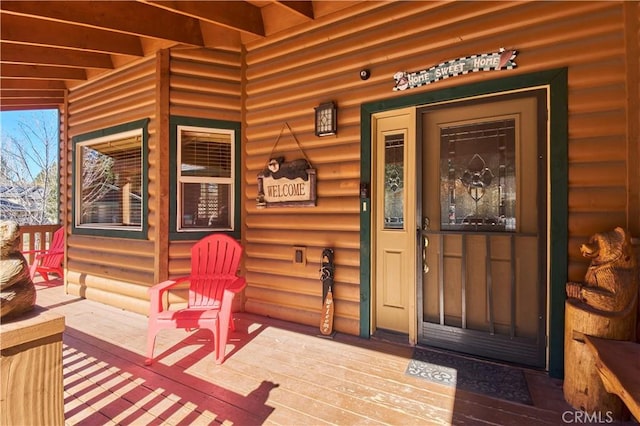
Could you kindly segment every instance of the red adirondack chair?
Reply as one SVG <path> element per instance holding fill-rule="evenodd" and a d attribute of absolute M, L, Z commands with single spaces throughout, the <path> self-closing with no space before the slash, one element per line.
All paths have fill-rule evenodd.
<path fill-rule="evenodd" d="M 65 233 L 64 228 L 60 228 L 54 232 L 48 249 L 44 250 L 32 250 L 22 252 L 26 255 L 35 253 L 34 261 L 30 266 L 30 276 L 32 280 L 35 278 L 36 273 L 39 273 L 48 284 L 49 280 L 48 273 L 55 273 L 63 278 L 64 274 L 63 269 L 64 247 L 64 241 Z"/>
<path fill-rule="evenodd" d="M 231 309 L 234 296 L 246 287 L 245 278 L 236 276 L 242 253 L 242 247 L 235 239 L 223 234 L 212 234 L 198 241 L 191 249 L 191 275 L 165 281 L 155 285 L 149 289 L 150 301 L 150 311 L 148 325 L 146 366 L 153 362 L 153 352 L 157 333 L 162 329 L 179 328 L 187 330 L 205 328 L 212 331 L 214 338 L 216 363 L 221 364 L 224 359 L 229 328 L 234 329 Z M 188 301 L 187 307 L 179 310 L 169 310 L 164 308 L 162 301 L 164 292 L 185 282 L 189 282 Z"/>

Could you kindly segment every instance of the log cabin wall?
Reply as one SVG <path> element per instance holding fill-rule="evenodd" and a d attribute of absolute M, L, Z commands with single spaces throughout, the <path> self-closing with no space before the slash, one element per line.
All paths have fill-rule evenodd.
<path fill-rule="evenodd" d="M 592 233 L 622 225 L 639 233 L 638 204 L 638 54 L 638 3 L 602 2 L 406 2 L 387 4 L 346 20 L 319 18 L 300 32 L 290 31 L 246 44 L 245 129 L 245 225 L 246 311 L 318 326 L 321 303 L 321 288 L 318 271 L 322 247 L 335 248 L 335 330 L 352 334 L 359 333 L 359 230 L 360 146 L 371 142 L 360 140 L 360 104 L 406 95 L 392 90 L 394 72 L 421 70 L 451 59 L 495 50 L 500 47 L 518 49 L 516 70 L 467 74 L 411 90 L 411 94 L 557 68 L 568 67 L 569 189 L 569 278 L 582 281 L 587 266 L 577 249 Z M 289 122 L 317 173 L 317 207 L 256 209 L 257 174 L 265 165 L 284 122 Z M 314 107 L 330 99 L 338 103 L 338 135 L 318 138 L 314 134 Z M 278 153 L 288 160 L 300 155 L 287 131 L 278 145 Z M 292 265 L 293 246 L 307 246 L 307 266 Z M 365 67 L 371 70 L 370 80 L 361 81 L 358 72 Z"/>
<path fill-rule="evenodd" d="M 241 122 L 241 67 L 242 61 L 241 52 L 220 50 L 185 48 L 175 48 L 170 51 L 170 80 L 169 107 L 170 115 L 176 116 Z M 193 241 L 169 241 L 168 274 L 172 277 L 188 275 L 190 268 L 190 251 Z M 180 303 L 186 301 L 186 291 L 171 293 L 169 303 Z M 175 194 L 169 199 L 175 203 Z"/>
<path fill-rule="evenodd" d="M 58 223 L 64 224 L 67 213 L 68 204 L 65 202 L 66 198 L 66 186 L 61 184 L 67 180 L 66 172 L 67 154 L 66 148 L 67 146 L 66 142 L 67 136 L 66 103 L 63 107 L 59 109 L 58 113 L 59 125 L 58 156 L 59 160 L 58 165 L 59 186 L 58 211 Z"/>
<path fill-rule="evenodd" d="M 578 246 L 593 233 L 624 224 L 637 236 L 640 232 L 638 174 L 638 92 L 638 23 L 640 15 L 637 2 L 467 2 L 459 3 L 405 2 L 349 5 L 340 13 L 318 16 L 311 24 L 246 43 L 246 52 L 176 47 L 157 57 L 149 57 L 85 85 L 70 90 L 65 107 L 66 142 L 77 135 L 144 118 L 149 118 L 149 216 L 148 241 L 67 235 L 67 292 L 146 314 L 148 309 L 147 287 L 161 279 L 188 272 L 190 242 L 158 241 L 167 231 L 167 182 L 159 180 L 166 175 L 166 117 L 173 115 L 243 122 L 242 240 L 245 247 L 246 311 L 316 326 L 319 322 L 321 291 L 319 272 L 321 251 L 325 246 L 335 249 L 335 330 L 358 335 L 360 323 L 360 221 L 359 202 L 360 162 L 360 142 L 360 109 L 362 104 L 406 95 L 392 90 L 394 72 L 424 69 L 443 61 L 505 47 L 519 50 L 516 70 L 468 74 L 411 90 L 410 95 L 509 76 L 567 67 L 569 82 L 569 278 L 582 280 L 587 265 L 579 255 Z M 317 207 L 256 209 L 257 173 L 265 166 L 285 121 L 292 128 L 318 176 Z M 338 134 L 321 138 L 314 135 L 314 107 L 330 99 L 338 103 Z M 61 158 L 68 158 L 60 176 L 66 184 L 61 193 L 63 205 L 71 205 L 72 171 L 71 142 Z M 275 153 L 289 160 L 302 156 L 293 138 L 285 131 Z M 293 265 L 294 246 L 306 247 L 306 265 Z M 371 79 L 360 81 L 359 70 L 371 69 Z M 67 225 L 73 220 L 70 209 L 63 211 Z M 359 7 L 362 14 L 349 13 Z M 169 85 L 157 84 L 165 78 Z"/>
<path fill-rule="evenodd" d="M 170 115 L 241 122 L 241 68 L 242 60 L 240 52 L 206 49 L 198 49 L 185 47 L 171 49 L 170 54 L 171 59 L 170 68 Z"/>
<path fill-rule="evenodd" d="M 72 169 L 72 137 L 145 118 L 149 118 L 148 203 L 148 240 L 137 240 L 77 235 L 68 238 L 66 287 L 70 293 L 144 314 L 148 313 L 147 287 L 171 276 L 185 275 L 189 270 L 191 241 L 169 242 L 166 238 L 168 231 L 168 155 L 168 116 L 173 115 L 241 122 L 240 88 L 241 80 L 240 69 L 241 59 L 240 52 L 219 51 L 179 46 L 173 49 L 161 51 L 157 57 L 149 57 L 134 64 L 121 71 L 115 71 L 97 81 L 73 90 L 69 94 L 66 174 L 62 174 L 66 183 L 66 205 L 71 205 Z M 184 302 L 184 295 L 179 292 L 173 295 L 171 302 Z M 72 213 L 70 208 L 66 213 L 67 224 L 73 222 Z"/>
<path fill-rule="evenodd" d="M 69 167 L 68 165 L 69 155 L 68 145 L 66 142 L 68 140 L 68 123 L 66 111 L 68 110 L 67 100 L 68 98 L 68 93 L 65 89 L 65 101 L 63 106 L 59 109 L 58 114 L 59 125 L 58 156 L 58 223 L 64 227 L 67 219 L 71 212 L 69 201 L 70 199 L 70 187 L 66 184 L 71 178 L 68 174 Z M 66 244 L 65 246 L 65 256 L 63 262 L 63 268 L 66 268 L 67 263 L 66 254 Z M 65 228 L 65 242 L 68 241 L 69 228 Z"/>
<path fill-rule="evenodd" d="M 149 230 L 148 235 L 154 235 L 154 226 L 158 212 L 154 210 L 154 198 L 158 191 L 154 176 L 154 152 L 156 148 L 155 93 L 155 59 L 151 57 L 139 61 L 122 70 L 115 71 L 94 82 L 71 90 L 68 97 L 67 138 L 66 203 L 70 206 L 74 203 L 71 194 L 73 174 L 72 152 L 73 148 L 72 137 L 142 119 L 150 119 L 148 128 L 149 134 Z M 154 279 L 154 239 L 136 240 L 120 238 L 110 238 L 76 234 L 67 236 L 66 290 L 69 294 L 76 295 L 136 312 L 146 313 L 148 309 L 147 289 Z M 66 220 L 69 225 L 73 223 L 72 210 L 68 208 Z"/>

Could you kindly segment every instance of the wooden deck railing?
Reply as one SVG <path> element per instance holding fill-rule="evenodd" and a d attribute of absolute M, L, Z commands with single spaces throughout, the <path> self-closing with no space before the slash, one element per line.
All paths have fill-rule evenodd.
<path fill-rule="evenodd" d="M 34 250 L 43 250 L 48 249 L 54 232 L 62 226 L 58 224 L 54 224 L 52 225 L 20 225 L 20 243 L 19 247 L 22 252 Z M 33 262 L 34 253 L 29 253 L 26 257 L 29 264 Z"/>

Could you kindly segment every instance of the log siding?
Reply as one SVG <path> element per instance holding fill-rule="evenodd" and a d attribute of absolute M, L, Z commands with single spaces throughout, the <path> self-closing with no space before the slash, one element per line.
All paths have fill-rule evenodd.
<path fill-rule="evenodd" d="M 250 312 L 311 324 L 318 324 L 321 291 L 317 274 L 322 247 L 334 247 L 336 255 L 335 329 L 347 333 L 358 334 L 359 280 L 359 161 L 361 144 L 370 142 L 360 140 L 360 104 L 407 95 L 402 92 L 392 92 L 394 72 L 420 70 L 453 58 L 491 51 L 501 47 L 518 49 L 516 70 L 470 74 L 444 80 L 409 91 L 411 95 L 456 86 L 568 66 L 569 102 L 569 206 L 569 279 L 582 279 L 586 265 L 577 247 L 595 231 L 623 224 L 638 228 L 637 220 L 628 217 L 627 209 L 637 207 L 638 199 L 628 199 L 627 180 L 634 176 L 627 140 L 638 140 L 637 127 L 627 123 L 627 108 L 638 108 L 628 104 L 636 88 L 627 86 L 626 61 L 638 62 L 627 54 L 637 50 L 637 38 L 626 36 L 625 11 L 637 37 L 637 4 L 630 6 L 615 2 L 588 2 L 578 3 L 540 2 L 418 3 L 388 4 L 344 21 L 338 21 L 283 39 L 266 39 L 247 45 L 246 124 L 246 266 L 248 283 L 246 309 Z M 256 175 L 265 162 L 284 121 L 292 126 L 318 174 L 318 206 L 313 209 L 277 209 L 259 210 L 255 208 Z M 313 107 L 329 99 L 338 103 L 338 135 L 319 139 L 313 135 Z M 307 246 L 308 267 L 291 270 L 291 248 L 294 244 Z M 371 79 L 362 82 L 357 73 L 365 67 L 371 71 Z M 289 158 L 296 155 L 293 142 L 282 152 Z"/>
<path fill-rule="evenodd" d="M 174 276 L 183 275 L 188 266 L 190 242 L 166 242 L 157 236 L 167 234 L 167 229 L 158 229 L 167 226 L 168 204 L 162 197 L 168 195 L 168 180 L 164 182 L 168 160 L 160 148 L 159 140 L 169 140 L 161 135 L 169 129 L 159 128 L 157 115 L 185 115 L 193 117 L 240 121 L 240 53 L 178 47 L 158 54 L 168 55 L 168 59 L 144 58 L 123 70 L 115 71 L 92 83 L 75 88 L 69 94 L 66 146 L 67 162 L 66 188 L 70 195 L 73 175 L 70 142 L 74 136 L 145 118 L 149 119 L 148 193 L 147 198 L 149 209 L 147 239 L 135 241 L 121 238 L 106 238 L 82 235 L 71 235 L 68 239 L 66 289 L 70 293 L 143 314 L 148 312 L 147 288 L 156 282 Z M 167 60 L 168 96 L 156 88 L 156 80 L 164 73 L 157 71 Z M 70 209 L 66 214 L 66 223 L 71 224 L 73 220 Z M 154 249 L 159 244 L 168 245 L 168 251 Z M 157 102 L 163 99 L 169 104 L 162 107 Z M 70 205 L 73 199 L 68 195 L 65 200 Z M 157 256 L 166 257 L 161 263 Z M 178 296 L 175 302 L 183 300 Z"/>
<path fill-rule="evenodd" d="M 320 260 L 323 247 L 335 249 L 335 330 L 358 336 L 361 322 L 361 251 L 370 249 L 360 245 L 359 182 L 370 171 L 361 169 L 361 147 L 371 141 L 361 139 L 361 106 L 420 93 L 427 98 L 432 91 L 556 69 L 568 70 L 568 218 L 567 275 L 570 280 L 582 280 L 587 264 L 579 252 L 579 245 L 595 232 L 625 225 L 636 238 L 640 233 L 639 120 L 640 76 L 640 5 L 636 2 L 371 2 L 345 3 L 342 11 L 325 11 L 323 2 L 314 2 L 316 20 L 245 42 L 243 48 L 221 50 L 177 46 L 164 51 L 168 58 L 148 57 L 69 91 L 62 120 L 67 148 L 63 153 L 61 204 L 71 204 L 71 137 L 138 119 L 149 118 L 149 239 L 135 241 L 68 234 L 66 287 L 68 292 L 145 314 L 148 309 L 147 287 L 160 280 L 186 273 L 191 241 L 170 241 L 159 236 L 167 234 L 169 189 L 165 171 L 168 166 L 166 128 L 170 115 L 237 122 L 242 125 L 241 184 L 237 194 L 242 198 L 241 234 L 245 252 L 243 267 L 248 283 L 243 308 L 248 312 L 309 325 L 319 326 L 321 302 Z M 293 138 L 285 132 L 274 153 L 274 143 L 285 122 L 290 125 L 317 174 L 317 207 L 256 208 L 257 176 L 273 153 L 292 160 L 303 156 Z M 393 92 L 394 72 L 421 70 L 454 58 L 494 51 L 501 47 L 518 50 L 516 69 L 467 74 L 403 92 Z M 314 107 L 328 100 L 338 104 L 338 133 L 333 136 L 314 136 Z M 293 264 L 293 246 L 306 246 L 306 264 Z M 372 73 L 368 81 L 359 79 L 359 70 L 367 68 Z M 72 223 L 71 211 L 63 208 L 65 225 Z M 169 85 L 169 90 L 156 87 L 160 81 Z"/>

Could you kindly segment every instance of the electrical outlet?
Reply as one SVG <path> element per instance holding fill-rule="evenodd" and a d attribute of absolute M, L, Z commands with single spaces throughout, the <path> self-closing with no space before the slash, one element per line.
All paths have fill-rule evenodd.
<path fill-rule="evenodd" d="M 306 265 L 306 247 L 300 246 L 293 246 L 293 263 L 297 265 Z"/>

